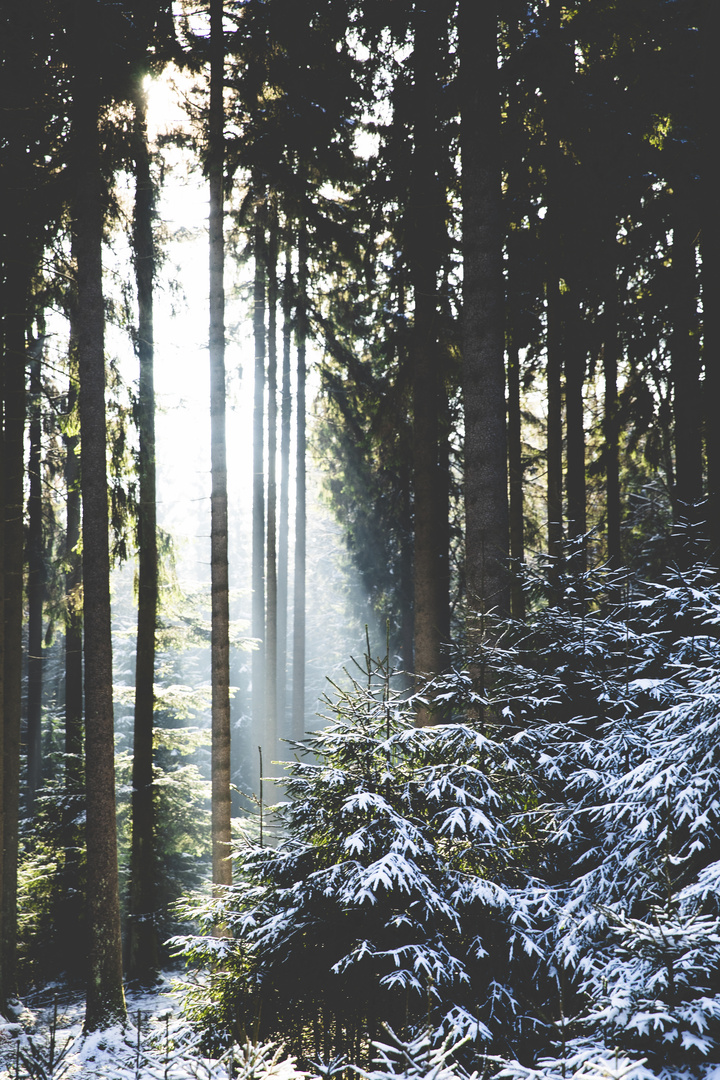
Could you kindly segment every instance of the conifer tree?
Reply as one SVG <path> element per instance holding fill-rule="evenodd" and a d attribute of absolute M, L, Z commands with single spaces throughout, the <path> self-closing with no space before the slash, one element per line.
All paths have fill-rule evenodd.
<path fill-rule="evenodd" d="M 224 112 L 223 97 L 224 73 L 223 0 L 210 0 L 210 96 L 208 174 L 210 189 L 209 250 L 210 294 L 210 329 L 211 439 L 212 477 L 211 511 L 212 699 L 212 819 L 213 883 L 221 886 L 230 884 L 232 871 L 229 859 L 231 803 L 230 794 L 230 712 L 227 477 L 225 426 L 224 236 L 223 187 L 224 163 Z"/>
<path fill-rule="evenodd" d="M 138 529 L 139 566 L 133 757 L 132 831 L 127 959 L 128 977 L 144 981 L 153 980 L 158 964 L 158 946 L 155 919 L 156 866 L 155 841 L 156 818 L 153 785 L 153 751 L 155 650 L 158 598 L 158 555 L 156 513 L 153 300 L 154 253 L 153 222 L 154 193 L 147 136 L 147 97 L 139 75 L 136 80 L 133 108 L 135 175 L 136 184 L 133 237 L 138 306 L 137 349 L 139 364 L 138 410 L 140 499 Z"/>
<path fill-rule="evenodd" d="M 99 129 L 101 98 L 99 43 L 107 43 L 106 14 L 95 0 L 78 0 L 74 48 L 73 127 L 73 213 L 76 242 L 78 294 L 77 313 L 80 400 L 83 563 L 86 748 L 88 944 L 89 964 L 85 1026 L 91 1032 L 126 1016 L 123 988 L 115 804 L 113 699 L 106 449 L 104 318 L 102 275 L 103 203 Z"/>
<path fill-rule="evenodd" d="M 503 615 L 509 614 L 507 463 L 505 396 L 502 254 L 502 224 L 499 155 L 499 90 L 497 80 L 497 7 L 484 3 L 482 23 L 464 2 L 460 8 L 460 74 L 462 93 L 463 299 L 463 384 L 465 439 L 466 577 L 470 611 L 482 615 L 492 612 Z"/>

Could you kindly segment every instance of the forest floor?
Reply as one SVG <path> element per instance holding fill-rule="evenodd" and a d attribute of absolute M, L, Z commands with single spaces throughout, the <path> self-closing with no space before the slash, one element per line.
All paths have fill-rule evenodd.
<path fill-rule="evenodd" d="M 0 1021 L 0 1080 L 63 1080 L 73 1078 L 113 1080 L 220 1080 L 229 1077 L 271 1077 L 275 1080 L 288 1080 L 299 1077 L 292 1062 L 284 1060 L 274 1046 L 236 1048 L 220 1059 L 207 1058 L 201 1053 L 197 1037 L 182 1016 L 180 997 L 171 976 L 166 976 L 151 991 L 127 991 L 128 1024 L 84 1036 L 82 1029 L 85 1007 L 84 996 L 58 982 L 29 994 L 17 1005 L 17 1021 Z"/>

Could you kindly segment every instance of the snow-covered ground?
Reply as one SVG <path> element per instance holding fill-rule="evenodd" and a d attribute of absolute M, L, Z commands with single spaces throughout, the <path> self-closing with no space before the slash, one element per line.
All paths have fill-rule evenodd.
<path fill-rule="evenodd" d="M 18 1007 L 18 1021 L 0 1023 L 0 1080 L 60 1080 L 64 1078 L 102 1078 L 106 1080 L 207 1080 L 234 1077 L 280 1080 L 297 1080 L 305 1075 L 272 1044 L 235 1047 L 221 1059 L 206 1058 L 201 1052 L 196 1035 L 182 1018 L 179 999 L 167 979 L 151 992 L 129 992 L 127 996 L 128 1020 L 126 1025 L 83 1036 L 84 1001 L 61 985 L 45 987 L 40 995 L 31 995 Z"/>

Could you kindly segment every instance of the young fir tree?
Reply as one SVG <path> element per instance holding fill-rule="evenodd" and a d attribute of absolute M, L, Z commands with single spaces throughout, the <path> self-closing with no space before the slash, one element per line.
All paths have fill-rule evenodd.
<path fill-rule="evenodd" d="M 509 748 L 461 723 L 434 730 L 414 727 L 414 706 L 390 688 L 387 666 L 368 659 L 351 690 L 337 695 L 327 727 L 308 738 L 302 749 L 312 760 L 289 764 L 286 783 L 290 801 L 277 810 L 285 837 L 276 848 L 247 843 L 237 851 L 237 881 L 221 904 L 190 904 L 185 908 L 207 928 L 219 916 L 233 933 L 220 950 L 210 937 L 177 938 L 175 943 L 191 962 L 207 968 L 210 981 L 188 999 L 189 1012 L 211 1042 L 221 1044 L 253 1029 L 262 1038 L 282 1036 L 291 1050 L 302 1057 L 345 1054 L 358 1063 L 366 1057 L 367 1039 L 378 1036 L 385 1021 L 404 1034 L 428 1030 L 440 1041 L 452 1031 L 468 1036 L 475 1052 L 488 1047 L 508 1053 L 533 1035 L 517 990 L 532 997 L 535 991 L 534 891 L 532 869 L 541 839 L 526 828 L 524 808 L 533 797 L 531 780 Z"/>

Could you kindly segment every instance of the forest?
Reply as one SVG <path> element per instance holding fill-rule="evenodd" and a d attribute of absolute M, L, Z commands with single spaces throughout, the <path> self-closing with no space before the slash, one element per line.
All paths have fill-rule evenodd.
<path fill-rule="evenodd" d="M 60 1077 L 429 1080 L 720 1080 L 720 309 L 704 303 L 718 283 L 719 221 L 708 156 L 720 93 L 716 0 L 1 0 L 0 7 L 0 567 L 0 1078 L 38 1080 Z"/>

